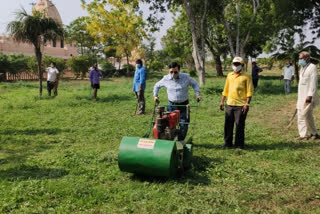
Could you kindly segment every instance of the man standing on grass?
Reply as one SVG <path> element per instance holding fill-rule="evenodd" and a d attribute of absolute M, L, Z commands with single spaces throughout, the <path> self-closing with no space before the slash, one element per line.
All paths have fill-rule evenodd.
<path fill-rule="evenodd" d="M 254 88 L 255 89 L 257 88 L 259 79 L 259 73 L 263 71 L 259 66 L 257 66 L 256 60 L 252 60 L 252 80 Z"/>
<path fill-rule="evenodd" d="M 51 96 L 51 92 L 53 88 L 54 90 L 54 95 L 57 96 L 57 84 L 59 76 L 59 72 L 57 68 L 56 69 L 56 65 L 53 61 L 50 66 L 46 69 L 47 73 L 47 87 L 48 95 Z"/>
<path fill-rule="evenodd" d="M 243 71 L 244 65 L 244 60 L 240 57 L 235 57 L 233 60 L 233 72 L 229 73 L 227 77 L 222 95 L 220 106 L 220 110 L 224 111 L 224 102 L 227 97 L 227 101 L 225 114 L 224 141 L 223 148 L 233 148 L 233 135 L 234 123 L 236 123 L 235 148 L 243 149 L 245 141 L 245 122 L 247 114 L 249 110 L 250 101 L 253 94 L 253 86 L 251 77 Z"/>
<path fill-rule="evenodd" d="M 143 63 L 141 59 L 137 59 L 139 60 L 136 60 L 136 70 L 134 75 L 133 84 L 133 90 L 135 93 L 139 108 L 138 112 L 135 113 L 140 115 L 145 113 L 145 104 L 144 91 L 146 87 L 146 70 L 143 66 Z"/>
<path fill-rule="evenodd" d="M 315 125 L 313 115 L 313 109 L 319 104 L 318 85 L 318 73 L 316 65 L 312 64 L 310 61 L 310 54 L 307 52 L 301 52 L 299 55 L 299 65 L 301 66 L 298 90 L 297 110 L 298 116 L 298 126 L 299 136 L 296 140 L 309 140 L 307 134 L 309 131 L 311 135 L 310 139 L 314 140 L 319 138 Z"/>
<path fill-rule="evenodd" d="M 179 141 L 183 141 L 187 134 L 188 128 L 188 124 L 190 121 L 190 117 L 187 111 L 187 105 L 189 105 L 188 93 L 189 85 L 193 88 L 197 98 L 198 103 L 201 100 L 199 87 L 197 82 L 186 73 L 180 73 L 180 64 L 174 62 L 169 65 L 169 74 L 164 76 L 160 81 L 155 84 L 153 94 L 154 92 L 154 99 L 157 103 L 161 103 L 160 102 L 158 95 L 160 88 L 164 87 L 167 89 L 168 101 L 168 111 L 173 112 L 171 111 L 180 110 L 180 132 L 178 138 Z"/>
<path fill-rule="evenodd" d="M 286 66 L 282 73 L 282 76 L 284 80 L 284 88 L 285 94 L 289 94 L 291 91 L 291 81 L 293 80 L 294 76 L 294 70 L 292 66 L 291 65 L 290 61 L 287 61 L 286 64 Z"/>
<path fill-rule="evenodd" d="M 89 78 L 91 83 L 91 86 L 94 91 L 94 99 L 96 102 L 97 94 L 97 90 L 100 89 L 100 79 L 99 79 L 102 75 L 101 71 L 98 70 L 96 62 L 93 66 L 93 67 L 89 74 Z"/>

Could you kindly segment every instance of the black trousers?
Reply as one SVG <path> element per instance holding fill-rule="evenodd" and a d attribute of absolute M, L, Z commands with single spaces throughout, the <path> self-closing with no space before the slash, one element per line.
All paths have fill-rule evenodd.
<path fill-rule="evenodd" d="M 139 90 L 139 92 L 135 92 L 137 102 L 138 102 L 139 109 L 138 112 L 139 114 L 143 113 L 144 115 L 145 111 L 145 101 L 144 92 L 142 89 L 141 93 Z"/>
<path fill-rule="evenodd" d="M 224 142 L 226 147 L 232 147 L 233 145 L 232 140 L 233 142 L 233 135 L 234 123 L 236 123 L 235 143 L 235 147 L 243 148 L 244 147 L 245 129 L 245 122 L 247 114 L 248 113 L 243 113 L 243 106 L 232 106 L 226 105 L 225 117 L 224 136 Z"/>
<path fill-rule="evenodd" d="M 253 84 L 254 88 L 257 88 L 259 79 L 252 79 Z"/>

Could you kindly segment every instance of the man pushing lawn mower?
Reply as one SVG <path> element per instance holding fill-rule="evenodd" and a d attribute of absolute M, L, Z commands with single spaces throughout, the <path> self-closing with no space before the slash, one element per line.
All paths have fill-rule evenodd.
<path fill-rule="evenodd" d="M 198 102 L 201 100 L 199 87 L 196 81 L 188 75 L 184 73 L 180 73 L 180 65 L 172 62 L 169 66 L 169 74 L 165 76 L 158 82 L 154 85 L 154 97 L 155 101 L 154 110 L 151 122 L 149 133 L 142 138 L 136 137 L 123 137 L 120 145 L 118 157 L 118 164 L 121 171 L 129 172 L 142 175 L 150 176 L 173 177 L 182 173 L 192 167 L 192 143 L 183 141 L 187 134 L 190 117 L 189 111 L 191 107 L 197 107 L 199 106 L 189 105 L 188 94 L 188 87 L 192 86 L 197 97 Z M 156 105 L 160 103 L 158 96 L 159 89 L 163 87 L 167 87 L 168 99 L 168 111 L 166 111 L 164 106 L 158 106 Z M 153 138 L 149 138 L 152 125 L 153 127 Z M 155 110 L 156 106 L 157 117 L 154 121 Z"/>
<path fill-rule="evenodd" d="M 157 103 L 161 103 L 158 96 L 159 89 L 166 86 L 168 97 L 168 111 L 173 112 L 171 111 L 180 110 L 180 131 L 178 139 L 180 141 L 184 140 L 187 134 L 188 128 L 188 124 L 190 120 L 189 114 L 187 110 L 187 107 L 189 103 L 188 94 L 188 89 L 190 85 L 193 88 L 197 97 L 198 103 L 201 99 L 200 92 L 197 82 L 186 73 L 180 73 L 180 64 L 174 62 L 169 65 L 169 74 L 164 76 L 160 81 L 155 84 L 153 94 L 154 92 L 154 99 Z"/>

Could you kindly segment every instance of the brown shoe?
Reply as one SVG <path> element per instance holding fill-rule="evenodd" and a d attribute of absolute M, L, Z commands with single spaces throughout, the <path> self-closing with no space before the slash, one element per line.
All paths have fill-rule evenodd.
<path fill-rule="evenodd" d="M 301 141 L 308 140 L 308 137 L 297 137 L 296 140 Z"/>
<path fill-rule="evenodd" d="M 310 140 L 315 140 L 320 139 L 320 137 L 317 133 L 316 135 L 311 135 Z"/>

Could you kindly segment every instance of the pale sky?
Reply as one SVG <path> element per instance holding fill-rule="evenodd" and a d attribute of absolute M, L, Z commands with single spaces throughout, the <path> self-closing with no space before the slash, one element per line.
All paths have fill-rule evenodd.
<path fill-rule="evenodd" d="M 31 3 L 35 3 L 39 0 L 0 0 L 1 5 L 0 10 L 0 34 L 6 34 L 6 27 L 9 22 L 15 20 L 15 12 L 19 10 L 23 7 L 25 9 L 29 12 L 31 11 L 32 7 Z M 78 17 L 87 15 L 87 12 L 81 8 L 81 0 L 52 0 L 59 12 L 62 19 L 64 25 L 68 25 L 72 21 Z M 153 36 L 157 38 L 157 44 L 156 48 L 161 50 L 161 43 L 160 45 L 161 38 L 165 35 L 167 30 L 173 23 L 172 19 L 173 15 L 169 12 L 164 15 L 165 19 L 164 25 L 160 28 L 160 32 L 156 32 Z M 141 9 L 144 11 L 144 17 L 147 17 L 149 13 L 147 5 L 143 5 Z"/>

